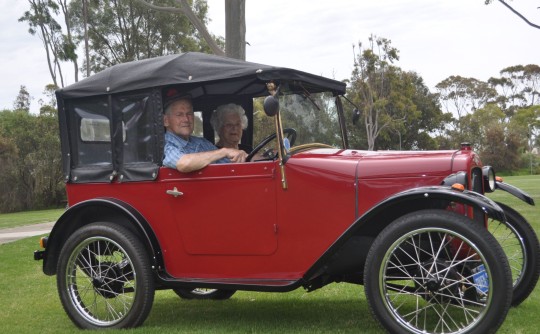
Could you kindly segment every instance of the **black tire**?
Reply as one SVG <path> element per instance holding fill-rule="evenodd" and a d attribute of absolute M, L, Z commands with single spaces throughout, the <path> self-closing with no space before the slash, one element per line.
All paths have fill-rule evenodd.
<path fill-rule="evenodd" d="M 510 269 L 503 251 L 493 236 L 483 227 L 466 217 L 445 210 L 423 210 L 400 217 L 383 230 L 375 240 L 368 254 L 364 274 L 365 291 L 371 312 L 380 324 L 391 333 L 494 333 L 504 321 L 510 306 L 512 295 L 512 283 Z"/>
<path fill-rule="evenodd" d="M 194 300 L 226 300 L 232 297 L 236 291 L 236 290 L 207 289 L 199 288 L 191 289 L 181 288 L 177 288 L 173 289 L 176 294 L 183 299 Z"/>
<path fill-rule="evenodd" d="M 79 229 L 68 238 L 60 254 L 57 270 L 57 284 L 60 298 L 65 311 L 76 326 L 85 329 L 127 328 L 139 326 L 144 322 L 151 309 L 154 297 L 155 287 L 149 257 L 139 239 L 128 230 L 124 228 L 111 223 L 104 222 L 90 224 Z"/>
<path fill-rule="evenodd" d="M 513 209 L 502 203 L 497 203 L 504 210 L 507 221 L 503 222 L 492 220 L 489 222 L 488 229 L 495 237 L 505 252 L 512 272 L 513 290 L 512 306 L 517 306 L 525 300 L 532 292 L 536 286 L 540 275 L 540 245 L 536 233 L 526 219 Z"/>

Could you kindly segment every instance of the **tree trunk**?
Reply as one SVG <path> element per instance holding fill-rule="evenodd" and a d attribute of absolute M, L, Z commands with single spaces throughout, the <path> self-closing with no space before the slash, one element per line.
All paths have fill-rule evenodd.
<path fill-rule="evenodd" d="M 226 56 L 232 58 L 244 60 L 246 59 L 246 45 L 245 36 L 246 32 L 245 17 L 245 0 L 225 0 L 225 6 L 226 38 L 226 42 L 225 46 Z"/>

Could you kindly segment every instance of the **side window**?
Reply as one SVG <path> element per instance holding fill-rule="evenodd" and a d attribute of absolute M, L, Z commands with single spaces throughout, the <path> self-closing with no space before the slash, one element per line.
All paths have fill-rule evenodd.
<path fill-rule="evenodd" d="M 80 137 L 83 142 L 110 142 L 110 123 L 108 119 L 104 117 L 102 118 L 98 116 L 98 118 L 82 118 L 80 125 Z"/>
<path fill-rule="evenodd" d="M 202 111 L 194 111 L 194 130 L 193 135 L 199 137 L 204 137 L 203 128 L 203 116 Z"/>
<path fill-rule="evenodd" d="M 109 115 L 109 107 L 106 97 L 89 100 L 78 101 L 71 106 L 72 111 L 71 124 L 70 128 L 74 131 L 70 134 L 73 145 L 72 155 L 75 167 L 79 167 L 87 165 L 112 165 L 111 131 Z"/>
<path fill-rule="evenodd" d="M 123 163 L 151 162 L 155 160 L 153 155 L 155 142 L 152 114 L 149 108 L 150 94 L 141 94 L 139 95 L 122 96 L 115 98 L 115 110 L 121 110 L 123 138 Z"/>

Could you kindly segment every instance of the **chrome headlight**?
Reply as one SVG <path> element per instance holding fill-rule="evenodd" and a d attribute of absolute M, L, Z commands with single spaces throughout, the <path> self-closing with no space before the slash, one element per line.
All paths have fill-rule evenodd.
<path fill-rule="evenodd" d="M 484 192 L 491 192 L 495 191 L 496 187 L 496 179 L 494 169 L 490 166 L 484 166 L 482 169 L 483 178 Z"/>

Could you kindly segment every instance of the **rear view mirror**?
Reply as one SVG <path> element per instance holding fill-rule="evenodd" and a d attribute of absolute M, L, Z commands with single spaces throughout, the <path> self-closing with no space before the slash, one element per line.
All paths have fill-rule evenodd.
<path fill-rule="evenodd" d="M 265 112 L 267 116 L 273 117 L 274 116 L 278 113 L 279 109 L 279 100 L 273 96 L 269 94 L 265 99 L 263 103 L 263 107 Z"/>

